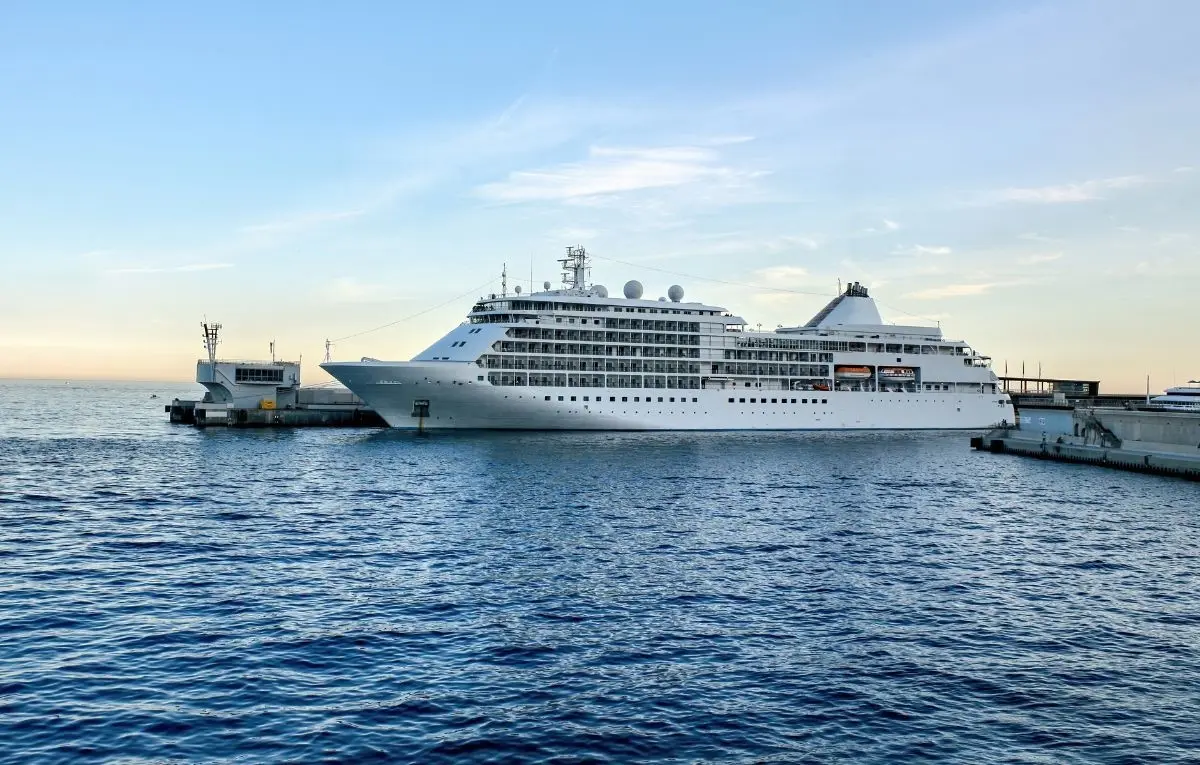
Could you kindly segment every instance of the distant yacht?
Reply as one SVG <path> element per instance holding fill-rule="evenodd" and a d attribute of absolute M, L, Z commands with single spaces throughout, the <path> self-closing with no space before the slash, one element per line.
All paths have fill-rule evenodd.
<path fill-rule="evenodd" d="M 605 286 L 588 284 L 589 258 L 582 247 L 570 247 L 562 260 L 564 288 L 522 295 L 520 288 L 479 299 L 463 323 L 410 361 L 326 362 L 320 366 L 369 404 L 393 427 L 412 429 L 648 430 L 975 429 L 1016 420 L 1010 397 L 1001 390 L 988 358 L 978 354 L 962 341 L 945 340 L 939 327 L 885 325 L 866 287 L 854 282 L 805 324 L 768 331 L 750 331 L 745 320 L 717 306 L 683 301 L 684 290 L 676 284 L 657 300 L 644 299 L 640 282 L 626 283 L 622 298 L 610 297 Z"/>
<path fill-rule="evenodd" d="M 1164 395 L 1156 396 L 1150 400 L 1151 407 L 1161 409 L 1192 411 L 1200 411 L 1200 381 L 1190 381 L 1188 385 L 1172 387 L 1164 391 Z"/>

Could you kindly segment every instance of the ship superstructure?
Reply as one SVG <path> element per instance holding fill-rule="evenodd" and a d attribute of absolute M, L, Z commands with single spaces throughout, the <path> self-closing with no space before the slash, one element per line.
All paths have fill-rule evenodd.
<path fill-rule="evenodd" d="M 564 287 L 522 295 L 519 288 L 479 299 L 471 309 L 465 322 L 408 362 L 326 362 L 322 367 L 372 406 L 394 428 L 669 430 L 742 429 L 914 429 L 981 428 L 1015 420 L 1009 396 L 1001 391 L 989 360 L 961 341 L 945 340 L 939 327 L 885 325 L 866 287 L 853 282 L 805 324 L 768 331 L 751 331 L 745 320 L 718 306 L 685 301 L 682 287 L 671 286 L 666 297 L 646 300 L 640 282 L 628 281 L 621 297 L 611 297 L 605 287 L 588 283 L 588 257 L 583 247 L 570 247 L 563 259 Z"/>

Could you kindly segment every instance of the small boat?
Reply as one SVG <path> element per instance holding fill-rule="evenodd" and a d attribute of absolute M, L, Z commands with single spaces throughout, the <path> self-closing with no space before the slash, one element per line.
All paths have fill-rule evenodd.
<path fill-rule="evenodd" d="M 889 381 L 902 382 L 915 380 L 915 372 L 912 368 L 904 367 L 879 367 L 879 376 L 881 380 L 885 379 Z"/>
<path fill-rule="evenodd" d="M 869 380 L 873 376 L 870 367 L 864 366 L 836 366 L 834 372 L 835 379 L 850 380 Z"/>

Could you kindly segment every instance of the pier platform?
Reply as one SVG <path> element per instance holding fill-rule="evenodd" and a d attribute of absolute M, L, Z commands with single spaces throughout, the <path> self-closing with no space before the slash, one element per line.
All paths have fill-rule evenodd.
<path fill-rule="evenodd" d="M 1027 407 L 1020 412 L 1020 424 L 993 430 L 983 436 L 970 439 L 972 448 L 996 454 L 1011 454 L 1033 458 L 1086 464 L 1200 481 L 1200 412 L 1134 410 L 1102 407 L 1074 407 L 1047 405 L 1039 407 Z"/>
<path fill-rule="evenodd" d="M 171 422 L 202 427 L 216 426 L 254 428 L 271 427 L 386 427 L 386 422 L 353 393 L 342 387 L 300 387 L 300 363 L 275 359 L 275 343 L 270 343 L 272 360 L 235 360 L 219 359 L 217 353 L 221 324 L 204 321 L 202 327 L 207 358 L 197 360 L 195 381 L 207 389 L 201 400 L 174 400 L 164 408 Z"/>
<path fill-rule="evenodd" d="M 192 425 L 199 427 L 232 427 L 251 428 L 274 427 L 386 427 L 386 422 L 373 410 L 347 390 L 324 388 L 301 388 L 296 391 L 295 401 L 281 408 L 269 406 L 240 406 L 224 403 L 175 399 L 164 408 L 172 423 Z"/>

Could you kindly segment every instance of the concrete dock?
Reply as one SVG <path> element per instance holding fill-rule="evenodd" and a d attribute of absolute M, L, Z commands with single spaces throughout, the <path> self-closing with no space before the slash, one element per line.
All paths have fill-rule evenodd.
<path fill-rule="evenodd" d="M 207 391 L 201 400 L 174 400 L 164 408 L 172 423 L 195 425 L 199 427 L 217 426 L 250 428 L 273 427 L 386 427 L 385 421 L 349 390 L 341 387 L 300 387 L 300 363 L 276 359 L 274 342 L 270 343 L 272 360 L 222 360 L 217 355 L 221 325 L 204 321 L 202 327 L 207 358 L 197 360 L 195 381 L 204 386 Z"/>
<path fill-rule="evenodd" d="M 1005 453 L 1050 460 L 1080 463 L 1200 481 L 1200 412 L 1057 405 L 1049 404 L 1021 409 L 1018 424 L 994 430 L 981 437 L 971 438 L 972 448 L 997 454 Z"/>

